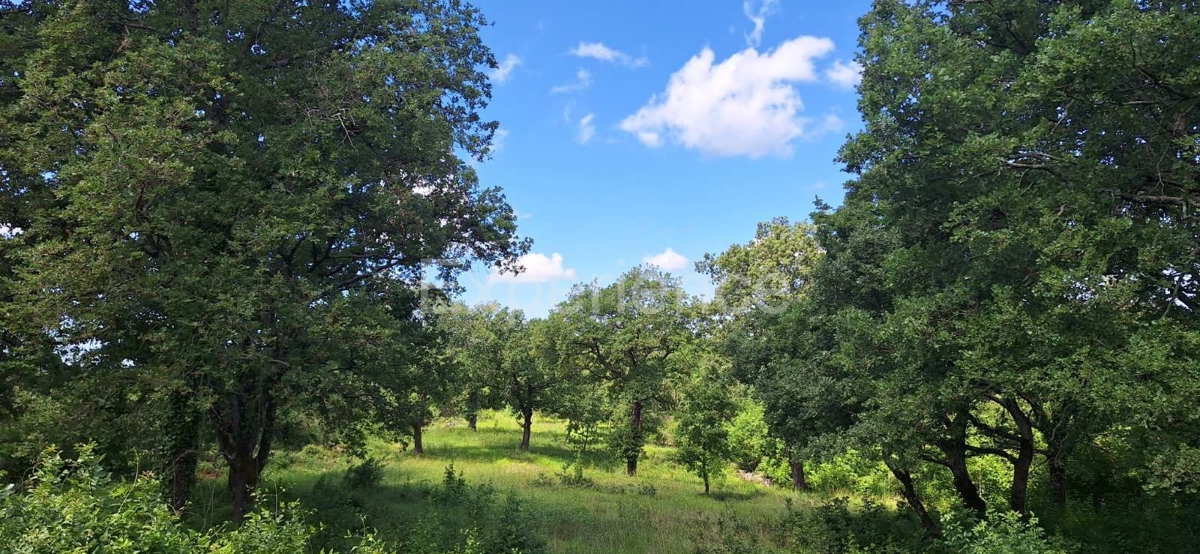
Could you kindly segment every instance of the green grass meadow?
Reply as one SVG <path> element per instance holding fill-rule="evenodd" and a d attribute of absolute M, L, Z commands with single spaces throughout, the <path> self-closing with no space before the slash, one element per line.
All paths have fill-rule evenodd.
<path fill-rule="evenodd" d="M 530 453 L 519 452 L 520 429 L 515 420 L 501 412 L 482 417 L 475 432 L 460 420 L 443 420 L 432 425 L 425 434 L 425 455 L 402 452 L 400 445 L 375 440 L 368 446 L 369 454 L 385 463 L 384 477 L 379 487 L 359 493 L 361 510 L 369 516 L 362 524 L 379 530 L 381 537 L 404 533 L 409 524 L 422 516 L 428 501 L 421 491 L 441 482 L 450 464 L 473 485 L 489 484 L 500 493 L 514 492 L 524 500 L 552 552 L 565 554 L 602 553 L 676 553 L 692 551 L 706 530 L 715 529 L 720 518 L 748 526 L 767 543 L 772 542 L 773 525 L 786 510 L 786 498 L 798 506 L 814 501 L 781 489 L 743 481 L 731 469 L 715 483 L 712 495 L 703 495 L 702 481 L 671 461 L 671 447 L 649 445 L 636 477 L 626 476 L 623 467 L 596 452 L 587 456 L 585 476 L 596 484 L 589 487 L 563 485 L 556 476 L 575 458 L 565 439 L 565 422 L 543 419 L 535 421 Z M 299 498 L 303 507 L 319 506 L 323 500 L 314 489 L 322 476 L 339 480 L 353 459 L 336 451 L 310 446 L 299 452 L 281 454 L 268 471 L 264 501 Z M 205 481 L 195 499 L 198 515 L 209 522 L 222 520 L 223 486 L 215 475 Z M 342 524 L 325 522 L 335 528 Z"/>

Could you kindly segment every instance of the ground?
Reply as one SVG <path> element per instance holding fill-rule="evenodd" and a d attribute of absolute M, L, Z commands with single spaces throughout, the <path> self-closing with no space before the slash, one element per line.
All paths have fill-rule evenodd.
<path fill-rule="evenodd" d="M 390 519 L 401 522 L 422 510 L 420 495 L 406 494 L 415 484 L 440 482 L 449 463 L 472 484 L 489 483 L 501 491 L 516 491 L 528 504 L 547 538 L 550 553 L 670 553 L 691 552 L 703 529 L 716 525 L 717 518 L 731 515 L 766 535 L 786 508 L 785 498 L 804 503 L 789 491 L 742 481 L 731 470 L 715 484 L 713 494 L 705 496 L 701 480 L 670 461 L 671 447 L 650 445 L 635 477 L 625 476 L 623 464 L 602 461 L 600 456 L 593 457 L 585 475 L 596 483 L 595 487 L 562 486 L 556 477 L 574 457 L 565 440 L 565 423 L 543 419 L 535 420 L 531 452 L 518 452 L 521 433 L 515 419 L 502 412 L 481 419 L 477 431 L 472 431 L 460 420 L 437 421 L 425 434 L 425 456 L 402 451 L 399 445 L 376 441 L 369 446 L 370 454 L 385 461 L 383 485 L 369 499 L 372 526 L 387 527 Z M 321 475 L 341 475 L 350 459 L 311 448 L 285 456 L 268 471 L 267 480 L 304 501 Z M 220 491 L 211 484 L 200 492 L 220 497 Z"/>

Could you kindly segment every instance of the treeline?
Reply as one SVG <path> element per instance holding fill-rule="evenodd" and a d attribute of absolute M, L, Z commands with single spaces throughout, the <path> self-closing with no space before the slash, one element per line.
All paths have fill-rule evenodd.
<path fill-rule="evenodd" d="M 861 132 L 849 138 L 838 157 L 853 176 L 838 208 L 819 202 L 809 222 L 765 221 L 752 241 L 706 257 L 696 268 L 717 285 L 709 301 L 688 296 L 677 279 L 652 267 L 637 267 L 609 284 L 581 284 L 543 320 L 491 305 L 456 305 L 457 276 L 474 262 L 511 270 L 528 248 L 500 191 L 481 187 L 463 155 L 484 160 L 497 126 L 480 115 L 491 91 L 483 69 L 496 63 L 476 32 L 486 22 L 476 10 L 457 1 L 291 2 L 0 2 L 0 471 L 26 488 L 45 446 L 94 442 L 111 470 L 132 477 L 150 460 L 174 511 L 185 510 L 201 458 L 214 453 L 225 471 L 235 522 L 253 515 L 254 492 L 275 451 L 320 441 L 362 455 L 368 436 L 393 437 L 420 454 L 423 430 L 437 417 L 462 416 L 472 425 L 481 410 L 509 408 L 525 428 L 519 449 L 530 449 L 538 414 L 562 416 L 579 451 L 604 445 L 635 475 L 650 437 L 665 436 L 707 489 L 732 460 L 751 470 L 764 456 L 787 467 L 785 480 L 804 490 L 807 466 L 849 455 L 878 464 L 930 541 L 945 534 L 943 513 L 964 509 L 982 525 L 1020 530 L 1033 512 L 1056 534 L 1093 550 L 1183 550 L 1200 503 L 1200 232 L 1200 16 L 1191 2 L 877 1 L 861 22 Z M 830 522 L 854 517 L 844 504 L 832 507 Z M 766 428 L 749 442 L 742 426 Z M 838 543 L 828 552 L 870 545 Z"/>

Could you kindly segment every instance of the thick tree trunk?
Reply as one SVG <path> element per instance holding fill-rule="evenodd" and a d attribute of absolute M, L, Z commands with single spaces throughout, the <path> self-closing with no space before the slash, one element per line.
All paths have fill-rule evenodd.
<path fill-rule="evenodd" d="M 1013 477 L 1010 492 L 1010 509 L 1024 516 L 1028 516 L 1028 491 L 1030 472 L 1036 454 L 1033 429 L 1027 414 L 1021 408 L 1015 400 L 1006 399 L 1002 404 L 1012 418 L 1017 429 L 1017 456 L 1012 460 L 1013 466 Z"/>
<path fill-rule="evenodd" d="M 417 455 L 423 455 L 424 453 L 422 437 L 423 427 L 423 422 L 412 422 L 413 436 L 413 452 Z"/>
<path fill-rule="evenodd" d="M 636 445 L 627 454 L 627 474 L 630 476 L 635 476 L 637 472 L 638 459 L 640 455 L 642 447 L 643 421 L 643 403 L 640 401 L 635 401 L 632 407 L 631 424 L 632 439 Z"/>
<path fill-rule="evenodd" d="M 965 447 L 954 445 L 943 445 L 942 449 L 947 457 L 946 467 L 951 471 L 954 489 L 965 506 L 981 517 L 987 514 L 987 506 L 971 476 L 967 467 Z"/>
<path fill-rule="evenodd" d="M 809 490 L 809 486 L 807 485 L 804 467 L 804 461 L 798 458 L 794 453 L 789 453 L 789 463 L 792 481 L 794 490 L 798 492 L 804 492 Z"/>
<path fill-rule="evenodd" d="M 522 439 L 520 447 L 520 451 L 528 451 L 530 447 L 531 432 L 533 415 L 532 409 L 526 409 L 522 411 L 523 419 L 523 430 Z"/>
<path fill-rule="evenodd" d="M 239 525 L 254 506 L 254 490 L 258 484 L 260 475 L 266 466 L 271 452 L 273 433 L 276 421 L 276 405 L 272 395 L 264 389 L 259 389 L 257 394 L 232 395 L 226 411 L 214 405 L 212 412 L 217 429 L 217 437 L 221 454 L 228 466 L 228 486 L 232 499 L 234 522 Z M 256 408 L 247 413 L 250 406 Z M 255 398 L 250 403 L 246 400 L 250 398 Z"/>
<path fill-rule="evenodd" d="M 925 507 L 916 490 L 910 473 L 894 466 L 887 461 L 885 456 L 885 463 L 893 474 L 902 485 L 902 494 L 905 500 L 917 514 L 922 526 L 930 537 L 936 539 L 942 538 L 939 525 L 933 519 Z"/>

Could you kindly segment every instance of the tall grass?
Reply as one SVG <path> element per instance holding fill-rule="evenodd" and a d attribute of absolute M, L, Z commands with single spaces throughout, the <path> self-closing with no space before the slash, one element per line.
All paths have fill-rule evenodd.
<path fill-rule="evenodd" d="M 328 483 L 340 478 L 355 460 L 336 451 L 313 446 L 280 455 L 267 472 L 264 500 L 298 498 L 303 506 L 316 507 L 331 539 L 346 532 L 343 528 L 368 526 L 379 529 L 380 539 L 399 538 L 431 509 L 427 490 L 441 482 L 450 463 L 471 485 L 488 484 L 501 493 L 516 492 L 532 512 L 534 523 L 546 537 L 550 553 L 677 553 L 694 551 L 705 529 L 716 525 L 719 519 L 736 519 L 761 536 L 763 544 L 770 544 L 789 497 L 795 506 L 810 506 L 818 500 L 740 480 L 730 471 L 714 485 L 713 495 L 703 495 L 702 481 L 670 461 L 671 447 L 651 445 L 637 477 L 627 477 L 619 466 L 602 453 L 592 452 L 583 457 L 584 475 L 590 486 L 566 485 L 557 478 L 577 457 L 565 439 L 565 422 L 543 419 L 535 422 L 531 451 L 519 452 L 520 429 L 516 421 L 503 412 L 483 417 L 474 432 L 458 421 L 440 421 L 426 432 L 424 456 L 402 451 L 399 445 L 376 440 L 368 444 L 369 455 L 383 463 L 383 479 L 378 487 L 354 493 L 354 506 L 322 510 L 329 502 Z M 222 520 L 223 485 L 210 478 L 197 494 L 196 517 L 212 521 Z M 316 486 L 324 476 L 326 485 Z"/>

